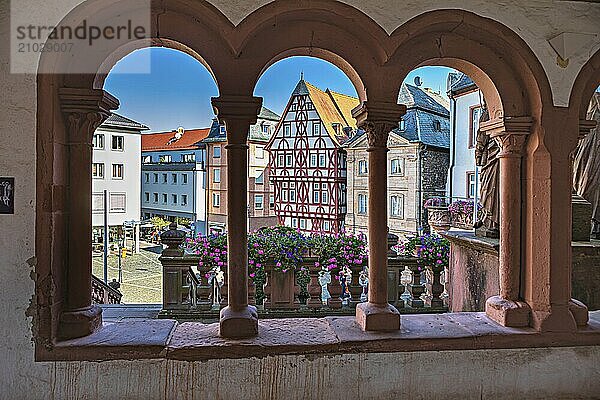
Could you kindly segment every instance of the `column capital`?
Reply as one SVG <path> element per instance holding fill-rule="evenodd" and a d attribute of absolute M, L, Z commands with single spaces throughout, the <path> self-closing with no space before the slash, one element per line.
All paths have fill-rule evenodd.
<path fill-rule="evenodd" d="M 228 144 L 246 144 L 247 138 L 250 125 L 255 124 L 261 109 L 263 99 L 260 97 L 237 95 L 220 95 L 222 96 L 212 98 L 211 101 L 214 111 L 219 121 L 224 123 L 227 128 Z"/>
<path fill-rule="evenodd" d="M 496 141 L 500 149 L 498 157 L 521 157 L 527 138 L 531 131 L 531 127 L 533 123 L 533 119 L 527 115 L 522 117 L 507 117 L 497 118 L 492 120 L 481 122 L 479 128 L 482 132 L 488 135 Z"/>
<path fill-rule="evenodd" d="M 94 131 L 102 122 L 108 118 L 112 110 L 117 109 L 119 105 L 119 101 L 109 93 L 100 89 L 64 88 L 59 88 L 59 96 L 61 109 L 66 119 L 70 142 L 91 142 L 91 138 Z"/>
<path fill-rule="evenodd" d="M 591 130 L 595 129 L 597 125 L 597 121 L 593 120 L 581 119 L 579 121 L 579 135 L 578 139 L 582 139 L 589 134 Z"/>
<path fill-rule="evenodd" d="M 400 104 L 389 102 L 369 102 L 365 101 L 352 110 L 352 115 L 357 121 L 357 127 L 366 130 L 369 147 L 374 148 L 386 148 L 388 136 L 391 130 L 397 127 L 401 118 L 406 112 L 406 106 Z"/>

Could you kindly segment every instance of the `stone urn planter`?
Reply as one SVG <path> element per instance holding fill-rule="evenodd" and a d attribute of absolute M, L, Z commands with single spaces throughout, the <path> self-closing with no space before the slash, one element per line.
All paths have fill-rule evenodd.
<path fill-rule="evenodd" d="M 427 206 L 428 214 L 428 222 L 432 229 L 437 232 L 450 230 L 451 224 L 451 220 L 449 211 L 447 206 Z"/>
<path fill-rule="evenodd" d="M 299 304 L 298 296 L 300 291 L 296 281 L 296 275 L 294 269 L 286 272 L 277 271 L 272 264 L 266 266 L 265 270 L 266 274 L 266 281 L 264 285 L 264 292 L 265 296 L 264 305 L 264 309 L 280 309 L 297 308 Z"/>
<path fill-rule="evenodd" d="M 451 226 L 455 228 L 469 230 L 473 229 L 473 213 L 468 214 L 462 213 L 456 213 L 451 216 Z"/>

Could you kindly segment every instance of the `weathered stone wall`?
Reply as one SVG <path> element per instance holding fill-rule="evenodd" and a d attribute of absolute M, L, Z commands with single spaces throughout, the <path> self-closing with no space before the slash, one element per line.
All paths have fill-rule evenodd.
<path fill-rule="evenodd" d="M 583 243 L 579 242 L 573 244 L 572 291 L 572 297 L 586 304 L 590 310 L 600 310 L 600 242 L 594 241 L 590 243 Z"/>

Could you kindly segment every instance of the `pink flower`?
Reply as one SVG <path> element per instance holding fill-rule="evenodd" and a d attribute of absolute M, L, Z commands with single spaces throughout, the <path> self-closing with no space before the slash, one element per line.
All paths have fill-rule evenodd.
<path fill-rule="evenodd" d="M 258 250 L 258 254 L 260 255 L 264 254 L 264 251 L 262 250 Z"/>
<path fill-rule="evenodd" d="M 255 273 L 251 273 L 248 275 L 252 278 L 256 277 L 255 276 Z"/>

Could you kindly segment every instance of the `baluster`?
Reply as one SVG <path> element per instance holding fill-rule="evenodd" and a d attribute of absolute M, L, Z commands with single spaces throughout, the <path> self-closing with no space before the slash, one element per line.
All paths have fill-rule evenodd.
<path fill-rule="evenodd" d="M 313 261 L 308 267 L 310 276 L 310 281 L 308 287 L 309 298 L 307 301 L 307 306 L 310 308 L 321 308 L 323 305 L 321 297 L 322 290 L 319 281 L 319 273 L 321 269 L 320 266 L 316 266 Z"/>
<path fill-rule="evenodd" d="M 365 265 L 361 264 L 361 265 L 354 264 L 351 268 L 352 274 L 352 281 L 350 284 L 350 292 L 352 296 L 349 303 L 351 307 L 355 307 L 360 301 L 360 297 L 362 293 L 362 287 L 359 283 L 360 274 L 365 266 Z"/>
<path fill-rule="evenodd" d="M 339 279 L 339 275 L 332 275 L 331 283 L 327 286 L 329 286 L 329 290 L 331 297 L 328 301 L 328 306 L 333 309 L 338 309 L 342 307 L 342 302 L 340 296 L 342 292 L 342 288 Z"/>
<path fill-rule="evenodd" d="M 212 305 L 211 302 L 211 291 L 212 289 L 207 277 L 206 276 L 209 271 L 209 267 L 204 265 L 197 267 L 200 277 L 199 276 L 200 284 L 198 287 L 197 292 L 198 299 L 197 304 L 198 309 L 206 311 L 210 310 Z"/>
<path fill-rule="evenodd" d="M 265 309 L 272 308 L 273 304 L 272 303 L 272 297 L 273 291 L 272 287 L 273 279 L 273 267 L 272 263 L 268 263 L 265 266 L 265 282 L 263 287 L 264 297 L 263 305 Z"/>
<path fill-rule="evenodd" d="M 428 284 L 428 289 L 430 296 L 425 303 L 430 307 L 440 308 L 444 306 L 443 301 L 440 296 L 444 288 L 441 282 L 441 273 L 443 268 L 436 266 L 428 268 L 431 278 L 431 283 Z"/>
<path fill-rule="evenodd" d="M 421 297 L 425 289 L 421 282 L 421 273 L 418 265 L 415 260 L 415 262 L 410 264 L 409 267 L 412 273 L 412 283 L 408 284 L 408 289 L 412 297 L 408 300 L 408 306 L 415 308 L 421 308 L 425 305 Z"/>
<path fill-rule="evenodd" d="M 252 279 L 253 278 L 249 278 L 248 281 L 248 303 L 251 305 L 256 305 L 256 288 L 255 284 Z"/>
<path fill-rule="evenodd" d="M 300 271 L 295 269 L 287 272 L 286 275 L 289 274 L 294 278 L 290 279 L 284 279 L 284 282 L 290 282 L 290 280 L 293 286 L 292 291 L 293 289 L 293 299 L 292 308 L 297 310 L 300 306 L 299 296 L 300 292 L 300 287 L 298 283 L 298 276 L 300 272 Z"/>

